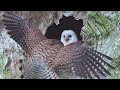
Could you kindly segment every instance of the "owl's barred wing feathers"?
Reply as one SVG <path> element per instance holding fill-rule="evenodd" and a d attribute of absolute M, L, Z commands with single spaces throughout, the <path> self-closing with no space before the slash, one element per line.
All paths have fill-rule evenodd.
<path fill-rule="evenodd" d="M 7 13 L 3 15 L 3 19 L 2 20 L 4 24 L 7 27 L 5 27 L 8 31 L 8 33 L 12 39 L 13 38 L 16 41 L 29 56 L 30 56 L 32 57 L 26 60 L 28 61 L 24 61 L 23 68 L 24 68 L 23 71 L 23 75 L 25 79 L 45 79 L 43 78 L 48 79 L 57 79 L 58 77 L 54 71 L 49 67 L 48 66 L 42 59 L 40 61 L 40 57 L 38 60 L 36 56 L 35 58 L 33 55 L 34 50 L 41 41 L 46 39 L 42 34 L 36 27 L 35 23 L 32 19 L 26 20 L 19 17 L 11 13 L 7 12 Z M 42 42 L 41 44 L 43 44 Z"/>
<path fill-rule="evenodd" d="M 56 58 L 54 59 L 57 61 L 55 65 L 57 65 L 54 68 L 55 71 L 58 75 L 64 72 L 64 71 L 74 75 L 79 76 L 83 78 L 101 78 L 100 75 L 103 75 L 101 76 L 106 77 L 107 74 L 110 75 L 110 73 L 107 68 L 108 67 L 110 69 L 114 69 L 114 67 L 106 61 L 104 60 L 112 61 L 112 58 L 109 57 L 99 52 L 89 48 L 80 42 L 77 42 L 70 44 L 67 46 L 61 49 Z"/>
<path fill-rule="evenodd" d="M 39 78 L 44 79 L 58 79 L 59 78 L 55 72 L 49 67 L 47 65 L 43 60 L 39 60 L 38 58 L 38 60 L 32 59 L 33 60 L 32 63 L 28 61 L 26 61 L 24 66 L 25 68 L 24 69 L 24 73 L 23 74 L 25 79 L 41 79 Z"/>
<path fill-rule="evenodd" d="M 30 54 L 34 47 L 38 45 L 40 41 L 46 39 L 45 36 L 44 37 L 40 31 L 37 27 L 38 27 L 34 20 L 31 18 L 26 20 L 21 18 L 22 17 L 17 16 L 12 13 L 8 12 L 7 12 L 3 15 L 3 19 L 2 20 L 4 24 L 6 27 L 5 27 L 8 31 L 8 33 L 10 36 L 12 38 L 19 44 L 26 53 Z"/>
<path fill-rule="evenodd" d="M 7 33 L 11 35 L 11 39 L 12 38 L 19 44 L 21 44 L 21 41 L 19 40 L 21 40 L 24 35 L 25 37 L 25 33 L 23 32 L 25 32 L 24 27 L 23 20 L 15 15 L 14 15 L 11 13 L 7 12 L 4 16 L 3 14 L 3 19 L 2 20 L 5 26 L 6 26 L 6 30 L 7 28 L 10 32 Z"/>

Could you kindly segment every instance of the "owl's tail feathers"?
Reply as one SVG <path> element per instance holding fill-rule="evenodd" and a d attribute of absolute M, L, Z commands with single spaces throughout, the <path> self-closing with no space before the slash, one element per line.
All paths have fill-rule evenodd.
<path fill-rule="evenodd" d="M 3 16 L 2 20 L 4 25 L 7 26 L 4 28 L 8 30 L 8 33 L 12 39 L 13 38 L 18 44 L 21 44 L 21 40 L 23 36 L 24 38 L 25 34 L 25 30 L 23 24 L 24 26 L 22 18 L 19 17 L 9 12 L 6 12 Z"/>
<path fill-rule="evenodd" d="M 25 79 L 59 79 L 59 78 L 55 72 L 49 67 L 48 66 L 44 61 L 40 60 L 32 60 L 32 62 L 27 62 L 25 63 L 23 69 L 24 67 L 24 71 L 23 75 Z"/>

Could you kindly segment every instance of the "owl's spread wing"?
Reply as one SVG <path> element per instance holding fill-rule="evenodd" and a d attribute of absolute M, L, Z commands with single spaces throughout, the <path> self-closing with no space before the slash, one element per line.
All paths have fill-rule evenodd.
<path fill-rule="evenodd" d="M 8 31 L 8 33 L 12 39 L 14 39 L 22 48 L 28 55 L 29 58 L 22 63 L 24 63 L 23 66 L 24 67 L 23 72 L 24 72 L 23 75 L 25 78 L 26 79 L 53 79 L 58 78 L 57 74 L 53 71 L 51 67 L 49 67 L 48 63 L 46 64 L 47 61 L 45 61 L 47 56 L 48 62 L 51 60 L 50 64 L 51 62 L 53 61 L 53 57 L 57 54 L 55 54 L 60 46 L 59 43 L 61 41 L 51 40 L 46 40 L 46 38 L 37 27 L 38 27 L 37 24 L 36 20 L 33 18 L 22 19 L 22 17 L 17 16 L 9 12 L 7 12 L 3 15 L 3 19 L 2 20 L 4 24 L 7 27 L 5 27 Z M 50 49 L 53 48 L 54 50 Z M 52 46 L 56 45 L 55 46 L 55 47 Z M 51 59 L 52 57 L 52 60 Z"/>
<path fill-rule="evenodd" d="M 40 41 L 46 39 L 44 35 L 41 35 L 43 34 L 39 31 L 41 30 L 38 30 L 38 27 L 34 19 L 31 18 L 27 19 L 24 18 L 23 20 L 22 17 L 18 16 L 15 15 L 15 14 L 8 12 L 7 12 L 3 15 L 3 19 L 2 20 L 4 24 L 6 27 L 5 27 L 8 31 L 8 33 L 10 36 L 12 38 L 22 47 L 25 52 L 29 54 L 33 49 L 34 47 L 38 45 Z"/>
<path fill-rule="evenodd" d="M 72 73 L 74 75 L 79 76 L 83 78 L 101 78 L 101 74 L 104 77 L 106 77 L 106 74 L 110 74 L 110 73 L 107 68 L 114 69 L 114 67 L 106 61 L 109 60 L 107 61 L 112 61 L 112 58 L 109 57 L 99 52 L 89 48 L 88 47 L 83 44 L 85 43 L 79 42 L 75 42 L 75 43 L 68 45 L 62 48 L 58 54 L 55 59 L 56 60 L 56 64 L 55 64 L 56 66 L 54 68 L 55 72 L 59 75 L 64 72 L 70 73 L 70 74 Z"/>

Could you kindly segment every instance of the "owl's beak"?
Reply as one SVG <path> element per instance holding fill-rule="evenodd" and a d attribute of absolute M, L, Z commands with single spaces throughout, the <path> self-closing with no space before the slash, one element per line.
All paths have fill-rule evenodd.
<path fill-rule="evenodd" d="M 68 42 L 69 40 L 69 38 L 65 38 L 65 41 Z"/>

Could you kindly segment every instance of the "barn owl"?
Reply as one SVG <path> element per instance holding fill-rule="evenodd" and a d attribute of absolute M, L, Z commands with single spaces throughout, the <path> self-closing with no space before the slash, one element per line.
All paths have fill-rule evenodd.
<path fill-rule="evenodd" d="M 8 33 L 12 39 L 14 39 L 22 48 L 26 53 L 27 54 L 27 58 L 23 63 L 23 70 L 24 70 L 23 74 L 25 79 L 55 79 L 62 78 L 59 76 L 64 75 L 79 76 L 79 77 L 87 79 L 101 78 L 101 74 L 104 77 L 111 74 L 107 69 L 106 67 L 108 67 L 110 69 L 114 69 L 114 66 L 112 65 L 108 62 L 106 61 L 110 61 L 113 62 L 113 59 L 110 57 L 95 50 L 89 48 L 81 41 L 77 41 L 77 39 L 71 40 L 74 41 L 74 40 L 77 42 L 71 43 L 71 42 L 63 44 L 62 43 L 63 40 L 51 39 L 46 38 L 41 32 L 38 28 L 38 23 L 32 18 L 23 19 L 19 16 L 15 16 L 17 15 L 8 12 L 3 15 L 3 19 L 2 20 Z M 63 35 L 67 33 L 65 30 L 63 33 Z M 72 33 L 74 32 L 70 31 L 68 32 Z"/>
<path fill-rule="evenodd" d="M 63 44 L 65 46 L 74 42 L 77 42 L 78 40 L 76 33 L 72 30 L 64 30 L 61 35 L 61 39 L 60 40 Z"/>

